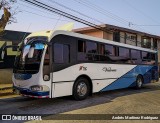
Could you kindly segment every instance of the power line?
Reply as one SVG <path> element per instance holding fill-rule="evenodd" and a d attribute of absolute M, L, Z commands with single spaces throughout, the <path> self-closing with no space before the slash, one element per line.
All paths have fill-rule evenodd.
<path fill-rule="evenodd" d="M 59 18 L 55 24 L 53 29 L 56 27 L 61 18 L 61 14 L 59 17 Z"/>
<path fill-rule="evenodd" d="M 125 3 L 131 7 L 136 11 L 144 16 L 152 21 L 153 21 L 158 24 L 160 24 L 160 22 L 157 21 L 142 11 L 137 8 L 131 4 L 126 0 L 123 0 Z M 138 24 L 138 26 L 139 26 L 139 25 Z"/>
<path fill-rule="evenodd" d="M 21 8 L 22 11 L 32 14 L 46 18 L 54 20 L 64 21 L 69 22 L 69 20 L 63 20 L 58 18 L 54 18 L 42 15 L 32 12 L 22 9 Z"/>
<path fill-rule="evenodd" d="M 140 30 L 144 30 L 143 31 L 151 34 L 151 32 L 143 28 L 139 27 L 140 25 L 133 23 L 118 16 L 110 12 L 105 9 L 104 9 L 97 5 L 93 4 L 93 1 L 92 3 L 86 0 L 73 0 L 79 3 L 92 9 L 93 10 L 98 12 L 102 14 L 107 16 L 108 13 L 110 17 L 111 15 L 111 18 L 121 23 L 125 23 L 126 24 L 127 23 L 129 27 L 135 28 L 132 26 L 134 26 L 140 29 Z"/>
<path fill-rule="evenodd" d="M 136 25 L 139 26 L 158 26 L 156 27 L 160 26 L 160 25 Z"/>
<path fill-rule="evenodd" d="M 27 0 L 22 0 L 20 1 L 26 2 L 37 7 L 44 9 L 48 11 L 53 12 L 62 16 L 64 16 L 71 19 L 84 24 L 99 30 L 106 32 L 112 32 L 112 33 L 115 31 L 105 29 L 98 25 L 96 25 L 87 21 L 72 15 L 57 9 L 45 4 L 40 2 L 36 0 L 31 0 L 33 1 Z M 125 37 L 120 35 L 120 38 L 125 38 Z M 130 39 L 128 39 L 131 41 L 134 41 Z"/>
<path fill-rule="evenodd" d="M 66 17 L 79 22 L 84 24 L 90 26 L 99 30 L 106 31 L 106 30 L 102 28 L 102 27 L 95 24 L 87 21 L 78 17 L 72 15 L 62 11 L 58 9 L 52 7 L 36 0 L 31 0 L 33 1 L 27 0 L 22 0 L 20 1 L 26 2 L 37 7 L 47 10 L 51 12 L 54 12 L 55 13 Z"/>
<path fill-rule="evenodd" d="M 23 4 L 19 2 L 16 3 L 22 6 L 24 6 L 31 9 L 36 10 L 39 12 L 40 12 L 47 14 L 45 13 L 49 11 L 42 11 L 42 9 L 37 9 L 27 5 Z M 49 13 L 55 16 L 56 15 L 50 12 Z M 22 1 L 23 0 L 21 0 L 21 1 Z M 28 11 L 28 10 L 27 9 L 27 11 Z"/>
<path fill-rule="evenodd" d="M 75 2 L 79 2 L 78 3 L 90 8 L 91 9 L 97 12 L 103 14 L 101 15 L 106 15 L 106 16 L 111 18 L 112 19 L 124 24 L 128 24 L 130 22 L 125 20 L 126 19 L 121 18 L 116 15 L 115 15 L 112 13 L 102 8 L 101 8 L 98 6 L 94 4 L 89 2 L 90 1 L 86 1 L 74 0 Z"/>
<path fill-rule="evenodd" d="M 138 26 L 138 25 L 128 21 L 110 12 L 92 3 L 88 1 L 78 0 L 73 0 L 75 1 L 92 9 L 95 11 L 96 11 L 104 15 L 108 16 L 108 15 L 113 19 L 121 23 L 125 23 L 126 24 L 127 23 L 129 27 L 134 26 L 135 26 L 141 30 L 143 30 L 145 32 L 151 33 L 149 31 Z"/>
<path fill-rule="evenodd" d="M 48 1 L 58 5 L 73 12 L 76 13 L 77 13 L 82 16 L 86 17 L 90 19 L 100 23 L 103 24 L 103 22 L 101 22 L 101 21 L 96 19 L 92 17 L 90 17 L 80 12 L 66 6 L 64 6 L 64 5 L 57 2 L 53 0 L 48 0 Z"/>
<path fill-rule="evenodd" d="M 59 20 L 59 18 L 55 18 L 47 16 L 40 14 L 35 13 L 37 12 L 32 12 L 24 9 L 20 9 L 22 10 L 23 13 L 23 11 L 27 13 L 33 14 L 39 16 L 50 19 L 55 20 Z M 43 12 L 45 11 L 42 11 L 39 9 L 34 8 L 26 5 L 18 2 L 18 4 L 26 7 L 31 9 L 36 10 L 39 12 L 45 13 Z M 69 20 L 66 20 L 60 19 L 60 21 L 64 21 L 69 22 Z M 54 14 L 50 13 L 51 14 L 53 15 Z M 55 16 L 56 15 L 54 15 L 54 16 Z"/>

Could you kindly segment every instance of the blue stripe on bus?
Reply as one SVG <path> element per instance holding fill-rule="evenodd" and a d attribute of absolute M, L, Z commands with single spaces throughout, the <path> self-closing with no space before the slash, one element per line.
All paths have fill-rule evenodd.
<path fill-rule="evenodd" d="M 49 91 L 39 92 L 40 91 L 35 92 L 37 91 L 32 91 L 28 89 L 24 88 L 20 88 L 20 87 L 13 86 L 13 88 L 19 90 L 20 92 L 20 94 L 28 95 L 37 96 L 48 96 L 49 95 Z"/>
<path fill-rule="evenodd" d="M 102 89 L 101 91 L 105 91 L 117 89 L 125 88 L 129 87 L 134 86 L 137 84 L 135 83 L 137 75 L 141 74 L 142 75 L 143 75 L 144 80 L 144 84 L 149 83 L 154 77 L 152 75 L 153 70 L 156 71 L 159 69 L 155 66 L 137 65 L 139 66 L 137 66 L 122 76 L 109 85 Z M 156 78 L 157 75 L 155 75 Z M 154 73 L 156 74 L 156 72 Z"/>
<path fill-rule="evenodd" d="M 49 91 L 41 92 L 37 92 L 26 90 L 20 90 L 20 93 L 26 95 L 39 96 L 48 96 L 49 95 Z"/>

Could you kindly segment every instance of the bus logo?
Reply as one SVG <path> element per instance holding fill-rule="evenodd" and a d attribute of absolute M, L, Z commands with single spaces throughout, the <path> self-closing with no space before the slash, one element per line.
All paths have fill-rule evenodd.
<path fill-rule="evenodd" d="M 110 68 L 112 67 L 104 67 L 102 70 L 106 72 L 116 72 L 118 70 L 114 69 Z"/>
<path fill-rule="evenodd" d="M 87 67 L 81 66 L 79 67 L 79 71 L 83 70 L 84 71 L 88 70 L 87 69 Z"/>

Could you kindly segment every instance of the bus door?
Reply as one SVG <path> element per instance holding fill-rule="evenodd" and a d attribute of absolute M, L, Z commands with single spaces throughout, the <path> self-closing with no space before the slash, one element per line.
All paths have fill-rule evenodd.
<path fill-rule="evenodd" d="M 61 70 L 63 70 L 68 67 L 70 66 L 70 44 L 62 43 L 64 42 L 58 43 L 60 42 L 55 42 L 53 45 L 53 72 L 52 76 L 53 74 L 52 86 L 53 90 L 52 88 L 52 97 L 56 97 L 69 95 L 72 94 L 68 91 L 73 89 L 66 90 L 68 89 L 63 89 L 66 88 L 68 85 L 69 87 L 70 82 L 65 82 L 63 81 L 68 81 L 66 74 Z"/>
<path fill-rule="evenodd" d="M 51 45 L 47 45 L 47 47 L 44 58 L 43 67 L 43 72 L 42 76 L 43 74 L 43 79 L 45 83 L 50 89 L 50 98 L 52 98 L 53 85 L 52 84 L 53 79 L 52 70 L 53 66 L 52 65 L 52 49 Z"/>

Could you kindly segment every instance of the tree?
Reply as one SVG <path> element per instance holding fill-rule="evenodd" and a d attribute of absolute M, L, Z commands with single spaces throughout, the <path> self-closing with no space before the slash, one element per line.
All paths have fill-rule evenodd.
<path fill-rule="evenodd" d="M 13 12 L 11 5 L 12 6 L 16 1 L 17 0 L 0 0 L 0 11 L 2 11 L 2 15 L 0 19 L 0 35 L 2 33 L 6 26 L 6 25 L 11 23 L 14 22 L 15 19 L 14 16 L 16 13 L 15 9 Z"/>

